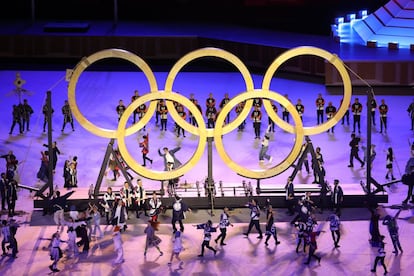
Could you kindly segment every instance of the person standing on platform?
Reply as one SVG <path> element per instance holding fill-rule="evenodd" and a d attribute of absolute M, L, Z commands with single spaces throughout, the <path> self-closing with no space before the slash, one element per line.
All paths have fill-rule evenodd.
<path fill-rule="evenodd" d="M 230 100 L 228 93 L 225 93 L 224 97 L 221 101 L 219 105 L 220 109 L 223 109 L 224 107 Z M 230 112 L 229 112 L 226 117 L 225 122 L 227 125 L 230 121 Z"/>
<path fill-rule="evenodd" d="M 174 234 L 177 230 L 176 226 L 176 222 L 178 222 L 180 226 L 180 232 L 184 232 L 184 228 L 183 221 L 185 218 L 185 212 L 191 212 L 191 210 L 187 205 L 184 201 L 183 203 L 181 196 L 175 195 L 175 202 L 173 203 L 172 218 L 172 224 L 173 232 Z"/>
<path fill-rule="evenodd" d="M 196 225 L 192 225 L 194 226 L 198 229 L 203 229 L 204 231 L 204 236 L 203 241 L 201 247 L 201 254 L 197 256 L 199 257 L 203 257 L 205 248 L 206 247 L 210 250 L 214 252 L 214 256 L 216 255 L 217 251 L 217 250 L 210 246 L 211 234 L 212 232 L 216 232 L 216 227 L 213 227 L 212 221 L 210 220 L 209 220 L 205 223 Z"/>
<path fill-rule="evenodd" d="M 377 107 L 377 103 L 374 97 L 371 101 L 371 112 L 370 110 L 371 114 L 372 124 L 374 126 L 376 126 L 375 115 Z"/>
<path fill-rule="evenodd" d="M 9 134 L 11 135 L 13 131 L 16 124 L 18 124 L 19 128 L 19 133 L 22 134 L 23 132 L 23 128 L 21 118 L 21 110 L 20 106 L 16 105 L 13 105 L 12 110 L 12 123 Z"/>
<path fill-rule="evenodd" d="M 139 121 L 143 118 L 147 111 L 147 107 L 145 103 L 144 103 L 140 105 L 139 105 L 137 109 L 138 115 L 138 119 Z M 144 131 L 146 131 L 146 128 L 144 124 L 144 127 L 141 129 Z"/>
<path fill-rule="evenodd" d="M 161 127 L 160 131 L 167 131 L 167 127 L 168 113 L 168 109 L 166 105 L 165 100 L 164 101 L 163 99 L 159 101 L 158 111 L 160 115 L 160 123 L 161 121 L 160 129 Z"/>
<path fill-rule="evenodd" d="M 344 198 L 344 194 L 342 188 L 339 184 L 339 180 L 335 178 L 334 183 L 334 189 L 332 195 L 332 201 L 335 214 L 339 215 L 337 216 L 340 217 L 341 217 L 341 209 Z"/>
<path fill-rule="evenodd" d="M 381 104 L 379 107 L 380 125 L 380 133 L 387 133 L 387 121 L 388 105 L 386 104 L 384 99 L 381 100 Z"/>
<path fill-rule="evenodd" d="M 269 205 L 267 209 L 267 214 L 266 219 L 267 217 L 266 226 L 266 233 L 265 231 L 266 237 L 265 244 L 267 247 L 269 239 L 273 236 L 276 245 L 280 244 L 280 242 L 277 237 L 277 231 L 276 227 L 274 223 L 274 216 L 273 209 L 271 205 Z"/>
<path fill-rule="evenodd" d="M 227 233 L 227 228 L 228 226 L 232 226 L 233 228 L 233 224 L 231 222 L 230 224 L 229 215 L 229 209 L 226 207 L 224 207 L 223 211 L 220 216 L 220 220 L 219 225 L 220 233 L 215 240 L 215 244 L 216 242 L 217 244 L 220 239 L 220 245 L 224 246 L 227 243 L 224 243 Z"/>
<path fill-rule="evenodd" d="M 108 187 L 106 192 L 104 193 L 103 200 L 104 201 L 101 205 L 104 207 L 105 211 L 106 220 L 108 225 L 111 224 L 110 216 L 112 216 L 111 211 L 113 210 L 115 199 L 115 195 L 113 192 L 111 187 Z"/>
<path fill-rule="evenodd" d="M 177 108 L 177 112 L 180 117 L 185 121 L 187 116 L 187 114 L 184 109 L 183 105 L 178 105 Z M 186 137 L 184 128 L 182 127 L 177 123 L 176 124 L 176 132 L 177 138 L 180 137 L 180 132 L 181 132 L 183 137 Z"/>
<path fill-rule="evenodd" d="M 395 178 L 393 172 L 393 165 L 395 158 L 392 147 L 390 147 L 387 149 L 386 156 L 386 165 L 387 173 L 385 177 L 388 181 L 390 178 L 391 175 L 391 180 L 395 180 Z"/>
<path fill-rule="evenodd" d="M 268 131 L 274 133 L 275 131 L 275 123 L 270 117 L 269 115 L 268 117 L 268 121 L 269 127 Z M 272 109 L 273 110 L 276 115 L 278 111 L 277 105 L 273 102 L 271 103 Z"/>
<path fill-rule="evenodd" d="M 334 243 L 334 247 L 336 248 L 340 247 L 339 243 L 341 235 L 340 230 L 340 220 L 337 214 L 336 213 L 332 213 L 332 214 L 328 216 L 327 221 L 329 221 L 329 223 L 332 239 Z"/>
<path fill-rule="evenodd" d="M 244 108 L 245 104 L 244 100 L 243 102 L 238 103 L 235 108 L 236 117 L 238 117 Z M 246 123 L 245 119 L 238 127 L 238 132 L 240 132 L 244 130 Z"/>
<path fill-rule="evenodd" d="M 134 94 L 131 98 L 131 104 L 136 100 L 139 98 L 139 92 L 138 90 L 134 90 Z M 137 123 L 136 122 L 136 117 L 138 113 L 138 108 L 136 108 L 133 112 L 133 124 Z M 158 119 L 157 122 L 155 123 L 158 123 Z"/>
<path fill-rule="evenodd" d="M 18 198 L 17 194 L 18 184 L 16 180 L 12 179 L 9 183 L 8 188 L 7 186 L 6 196 L 8 200 L 8 213 L 9 217 L 11 217 L 15 215 L 15 210 L 16 202 Z"/>
<path fill-rule="evenodd" d="M 43 128 L 43 132 L 46 132 L 46 126 L 48 123 L 48 117 L 49 109 L 47 103 L 45 103 L 42 108 L 42 112 L 44 116 Z M 51 115 L 53 115 L 54 111 L 53 107 L 52 109 L 51 107 Z"/>
<path fill-rule="evenodd" d="M 356 130 L 356 126 L 358 126 L 358 132 L 361 133 L 360 128 L 361 113 L 363 108 L 361 103 L 360 103 L 358 98 L 355 98 L 354 102 L 351 107 L 352 108 L 353 116 L 353 132 L 354 134 Z"/>
<path fill-rule="evenodd" d="M 349 104 L 347 109 L 343 117 L 342 116 L 342 120 L 341 124 L 344 125 L 345 121 L 346 120 L 348 127 L 349 125 L 349 116 L 350 114 L 349 109 L 351 106 L 351 104 Z M 342 105 L 343 101 L 343 97 L 340 102 L 340 105 Z"/>
<path fill-rule="evenodd" d="M 285 122 L 289 123 L 289 118 L 290 118 L 288 109 L 282 105 L 281 104 L 282 112 L 282 120 L 287 121 Z M 287 94 L 285 94 L 284 97 L 289 101 L 290 101 Z"/>
<path fill-rule="evenodd" d="M 350 161 L 348 167 L 350 167 L 352 168 L 354 164 L 353 165 L 353 160 L 354 158 L 358 160 L 361 164 L 361 168 L 362 167 L 366 164 L 361 159 L 358 154 L 359 148 L 360 137 L 356 137 L 355 133 L 352 133 L 351 136 L 351 140 L 349 144 L 350 148 L 351 146 L 350 157 Z"/>
<path fill-rule="evenodd" d="M 323 117 L 325 102 L 324 98 L 323 98 L 321 93 L 319 93 L 317 98 L 315 102 L 316 103 L 317 117 L 317 123 L 318 125 L 323 123 Z"/>
<path fill-rule="evenodd" d="M 122 99 L 120 99 L 117 106 L 116 105 L 116 110 L 115 108 L 117 115 L 118 113 L 118 122 L 125 111 L 126 109 L 126 107 Z"/>
<path fill-rule="evenodd" d="M 247 232 L 244 233 L 244 234 L 247 238 L 250 232 L 254 225 L 259 234 L 258 239 L 262 239 L 263 237 L 263 235 L 260 226 L 260 208 L 255 199 L 254 200 L 253 197 L 247 205 L 248 208 L 250 208 L 250 221 Z"/>
<path fill-rule="evenodd" d="M 410 201 L 410 203 L 414 203 L 412 196 L 413 191 L 414 187 L 414 156 L 412 157 L 410 157 L 406 164 L 405 169 L 405 173 L 402 178 L 402 183 L 408 185 L 407 194 L 406 198 L 402 201 L 403 204 L 407 204 L 409 199 Z M 411 197 L 411 201 L 410 199 Z"/>
<path fill-rule="evenodd" d="M 22 130 L 25 131 L 25 127 L 26 127 L 26 131 L 30 131 L 30 118 L 31 116 L 34 112 L 32 108 L 28 103 L 28 99 L 24 99 L 22 107 Z"/>
<path fill-rule="evenodd" d="M 412 102 L 408 107 L 407 110 L 409 116 L 411 120 L 411 130 L 414 130 L 414 98 Z"/>
<path fill-rule="evenodd" d="M 60 131 L 64 132 L 65 127 L 67 123 L 71 123 L 70 124 L 72 128 L 72 131 L 75 131 L 74 127 L 73 118 L 72 114 L 71 109 L 67 100 L 66 99 L 62 108 L 62 113 L 64 118 L 63 121 L 62 130 Z"/>
<path fill-rule="evenodd" d="M 2 172 L 4 173 L 1 173 L 0 184 L 0 189 L 1 205 L 1 209 L 2 211 L 6 210 L 6 191 L 9 184 L 9 182 L 7 178 L 6 177 L 6 173 Z"/>
<path fill-rule="evenodd" d="M 303 104 L 302 103 L 301 99 L 298 99 L 296 104 L 295 107 L 300 116 L 300 117 L 303 123 L 303 116 L 305 108 Z"/>
<path fill-rule="evenodd" d="M 293 182 L 291 177 L 288 177 L 287 182 L 285 186 L 285 190 L 286 194 L 285 199 L 287 207 L 287 214 L 292 215 L 294 215 L 294 210 L 295 204 L 294 199 L 295 201 L 294 188 Z"/>
<path fill-rule="evenodd" d="M 142 180 L 141 179 L 137 179 L 137 186 L 135 186 L 133 196 L 134 196 L 134 200 L 136 215 L 137 218 L 140 218 L 140 213 L 141 215 L 143 209 L 145 216 L 147 216 L 147 211 L 145 207 L 145 200 L 147 199 L 146 192 L 142 184 Z"/>
<path fill-rule="evenodd" d="M 328 121 L 333 118 L 337 111 L 336 107 L 334 106 L 333 105 L 331 101 L 328 104 L 328 105 L 325 110 L 325 111 L 327 118 Z M 328 134 L 331 130 L 332 133 L 334 133 L 334 127 L 336 126 L 332 126 L 331 129 L 328 129 Z"/>
<path fill-rule="evenodd" d="M 251 114 L 251 119 L 253 123 L 253 126 L 255 135 L 255 139 L 260 139 L 261 131 L 261 125 L 262 113 L 259 106 L 255 106 L 254 109 L 254 110 Z"/>
<path fill-rule="evenodd" d="M 126 222 L 127 218 L 127 212 L 126 207 L 124 202 L 121 198 L 117 198 L 115 201 L 112 213 L 112 220 L 111 218 L 112 225 L 117 226 L 119 226 L 121 230 L 125 231 L 127 228 Z"/>
<path fill-rule="evenodd" d="M 144 231 L 146 235 L 146 241 L 145 246 L 144 257 L 146 257 L 147 251 L 150 248 L 155 247 L 162 257 L 163 253 L 160 248 L 159 245 L 161 243 L 161 239 L 155 234 L 155 231 L 158 231 L 159 222 L 151 220 L 149 220 L 147 226 Z"/>

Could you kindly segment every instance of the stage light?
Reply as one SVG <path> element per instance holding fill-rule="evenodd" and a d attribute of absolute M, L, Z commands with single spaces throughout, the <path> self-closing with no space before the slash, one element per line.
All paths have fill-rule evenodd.
<path fill-rule="evenodd" d="M 369 40 L 368 42 L 367 40 L 367 44 L 366 46 L 370 48 L 377 48 L 377 40 Z"/>
<path fill-rule="evenodd" d="M 360 10 L 358 13 L 358 17 L 359 19 L 363 19 L 367 17 L 368 15 L 367 10 Z"/>
<path fill-rule="evenodd" d="M 388 45 L 388 49 L 394 50 L 398 50 L 399 48 L 399 43 L 397 42 L 389 42 Z"/>
<path fill-rule="evenodd" d="M 336 18 L 335 19 L 335 24 L 337 25 L 345 23 L 344 22 L 344 17 L 338 17 Z"/>
<path fill-rule="evenodd" d="M 355 20 L 356 19 L 356 15 L 354 13 L 352 14 L 347 14 L 346 16 L 347 22 L 351 22 Z"/>

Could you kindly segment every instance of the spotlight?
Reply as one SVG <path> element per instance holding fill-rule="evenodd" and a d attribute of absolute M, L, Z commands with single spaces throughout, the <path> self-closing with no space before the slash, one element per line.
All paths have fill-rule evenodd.
<path fill-rule="evenodd" d="M 388 49 L 394 50 L 398 50 L 399 48 L 399 43 L 397 42 L 389 42 L 388 45 Z"/>
<path fill-rule="evenodd" d="M 363 19 L 366 17 L 367 17 L 367 10 L 360 10 L 358 13 L 358 18 Z"/>
<path fill-rule="evenodd" d="M 371 40 L 367 41 L 367 47 L 372 48 L 377 48 L 377 40 Z"/>

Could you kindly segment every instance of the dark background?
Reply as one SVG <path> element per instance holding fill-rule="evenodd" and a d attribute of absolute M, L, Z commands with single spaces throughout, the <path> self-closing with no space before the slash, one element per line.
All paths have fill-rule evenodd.
<path fill-rule="evenodd" d="M 344 16 L 348 13 L 355 13 L 362 9 L 366 9 L 372 13 L 390 0 L 247 0 L 118 0 L 118 21 L 125 21 L 190 22 L 206 23 L 235 24 L 243 26 L 285 31 L 315 34 L 329 34 L 331 25 L 337 16 Z M 114 0 L 14 0 L 12 1 L 2 1 L 0 15 L 3 20 L 17 19 L 31 21 L 31 2 L 35 3 L 35 20 L 56 21 L 99 20 L 114 20 Z"/>

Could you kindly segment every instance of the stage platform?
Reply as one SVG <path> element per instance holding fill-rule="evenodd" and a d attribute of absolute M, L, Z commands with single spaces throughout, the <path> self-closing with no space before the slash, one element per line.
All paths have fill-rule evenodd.
<path fill-rule="evenodd" d="M 225 207 L 234 208 L 241 208 L 246 207 L 248 200 L 252 197 L 258 200 L 258 203 L 263 207 L 269 199 L 274 208 L 283 208 L 286 206 L 285 201 L 285 192 L 284 185 L 280 184 L 276 184 L 272 186 L 267 185 L 266 188 L 257 189 L 254 185 L 251 191 L 241 186 L 223 184 L 221 189 L 219 184 L 215 189 L 214 195 L 213 208 L 221 209 Z M 200 184 L 198 190 L 196 183 L 183 183 L 177 186 L 175 193 L 182 197 L 190 207 L 197 209 L 208 209 L 212 208 L 210 197 L 207 189 Z M 346 183 L 341 185 L 344 192 L 344 199 L 343 206 L 347 208 L 362 208 L 367 206 L 367 196 L 360 184 L 352 184 Z M 106 189 L 101 189 L 97 197 L 89 197 L 89 188 L 81 188 L 71 189 L 75 191 L 69 198 L 67 202 L 68 206 L 74 205 L 79 210 L 87 208 L 89 203 L 102 201 Z M 315 202 L 319 202 L 320 186 L 317 184 L 294 184 L 295 190 L 295 197 L 298 199 L 303 196 L 309 190 L 312 194 L 311 199 Z M 167 208 L 171 208 L 174 201 L 173 193 L 168 193 L 166 186 L 163 192 L 162 189 L 146 190 L 147 198 L 150 198 L 154 190 Z M 388 203 L 388 194 L 384 191 L 373 195 L 372 199 L 379 203 Z M 34 209 L 47 207 L 48 202 L 40 198 L 34 199 Z M 113 186 L 112 189 L 115 194 L 119 195 L 120 186 Z M 61 195 L 64 195 L 67 191 L 61 190 Z"/>

